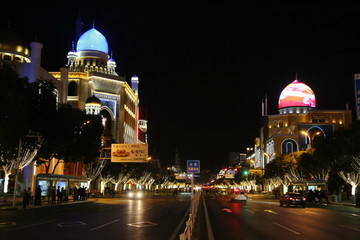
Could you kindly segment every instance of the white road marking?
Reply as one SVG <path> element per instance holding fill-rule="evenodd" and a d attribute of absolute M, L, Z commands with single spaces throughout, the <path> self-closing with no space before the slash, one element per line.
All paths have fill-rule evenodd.
<path fill-rule="evenodd" d="M 1 223 L 0 224 L 0 228 L 3 227 L 12 226 L 16 225 L 16 222 L 3 222 Z"/>
<path fill-rule="evenodd" d="M 208 240 L 214 240 L 213 233 L 211 226 L 210 220 L 208 214 L 207 207 L 204 199 L 204 195 L 202 193 L 202 199 L 205 213 L 206 225 L 208 237 Z"/>
<path fill-rule="evenodd" d="M 267 209 L 265 209 L 264 212 L 268 212 L 274 214 L 279 214 L 277 212 Z"/>
<path fill-rule="evenodd" d="M 75 226 L 86 225 L 86 223 L 79 221 L 77 222 L 67 222 L 56 224 L 58 227 L 71 227 Z"/>
<path fill-rule="evenodd" d="M 339 225 L 342 227 L 353 230 L 358 231 L 360 232 L 360 229 L 358 228 L 348 226 L 344 225 Z"/>
<path fill-rule="evenodd" d="M 46 221 L 32 224 L 24 226 L 19 227 L 12 229 L 6 231 L 8 232 L 14 231 L 26 228 L 40 225 L 45 224 L 52 222 L 54 221 L 52 220 L 50 221 Z"/>
<path fill-rule="evenodd" d="M 158 225 L 158 224 L 152 222 L 146 221 L 144 222 L 131 223 L 127 224 L 127 225 L 135 227 L 148 227 Z"/>
<path fill-rule="evenodd" d="M 246 209 L 246 211 L 251 213 L 254 214 L 256 213 L 250 210 Z"/>
<path fill-rule="evenodd" d="M 282 228 L 291 232 L 295 234 L 299 235 L 302 234 L 293 230 L 278 223 L 274 222 L 272 223 Z"/>
<path fill-rule="evenodd" d="M 349 213 L 344 213 L 343 211 L 343 215 L 344 214 L 356 217 L 360 217 L 360 215 L 359 214 Z"/>
<path fill-rule="evenodd" d="M 116 222 L 120 220 L 118 219 L 116 219 L 112 221 L 101 225 L 97 227 L 90 229 L 90 231 L 93 231 L 106 226 Z"/>
<path fill-rule="evenodd" d="M 305 213 L 308 213 L 316 215 L 323 215 L 323 214 L 311 211 L 305 211 Z"/>
<path fill-rule="evenodd" d="M 303 214 L 296 212 L 289 212 L 296 215 L 300 215 L 298 216 L 302 215 L 303 215 Z"/>

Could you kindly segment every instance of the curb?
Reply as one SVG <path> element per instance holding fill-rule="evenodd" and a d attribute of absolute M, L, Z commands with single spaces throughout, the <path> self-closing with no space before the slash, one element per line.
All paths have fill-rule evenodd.
<path fill-rule="evenodd" d="M 93 200 L 73 201 L 69 202 L 52 204 L 46 203 L 47 204 L 37 205 L 32 205 L 26 209 L 26 210 L 37 209 L 35 208 L 53 207 L 66 205 L 79 204 L 96 202 L 99 199 L 95 199 Z M 17 204 L 15 207 L 12 207 L 12 204 L 8 204 L 10 205 L 4 205 L 4 206 L 0 208 L 0 210 L 5 211 L 19 210 L 23 210 L 25 209 L 22 209 L 22 205 Z"/>

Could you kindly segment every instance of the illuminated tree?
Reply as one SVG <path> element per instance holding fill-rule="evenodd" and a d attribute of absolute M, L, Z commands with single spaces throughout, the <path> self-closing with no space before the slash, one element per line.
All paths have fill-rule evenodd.
<path fill-rule="evenodd" d="M 349 172 L 340 171 L 339 174 L 342 179 L 347 183 L 351 185 L 352 189 L 351 190 L 351 195 L 355 196 L 357 186 L 360 185 L 360 156 L 358 156 L 353 158 L 353 163 L 351 164 L 353 168 L 353 171 Z"/>

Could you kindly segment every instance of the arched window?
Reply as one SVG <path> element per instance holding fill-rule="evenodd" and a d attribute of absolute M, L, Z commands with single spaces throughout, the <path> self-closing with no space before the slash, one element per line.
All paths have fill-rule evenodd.
<path fill-rule="evenodd" d="M 282 154 L 287 154 L 298 151 L 298 147 L 296 142 L 292 139 L 287 139 L 282 142 Z"/>
<path fill-rule="evenodd" d="M 279 128 L 281 128 L 285 125 L 284 124 L 280 119 L 278 124 Z"/>
<path fill-rule="evenodd" d="M 78 95 L 77 90 L 77 83 L 75 81 L 71 81 L 68 86 L 68 96 L 76 96 Z"/>

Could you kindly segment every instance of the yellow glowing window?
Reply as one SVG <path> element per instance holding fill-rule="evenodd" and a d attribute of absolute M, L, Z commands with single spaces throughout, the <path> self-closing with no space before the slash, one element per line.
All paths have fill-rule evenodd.
<path fill-rule="evenodd" d="M 23 51 L 23 47 L 21 45 L 17 45 L 16 48 L 17 53 L 18 52 L 22 52 Z"/>

